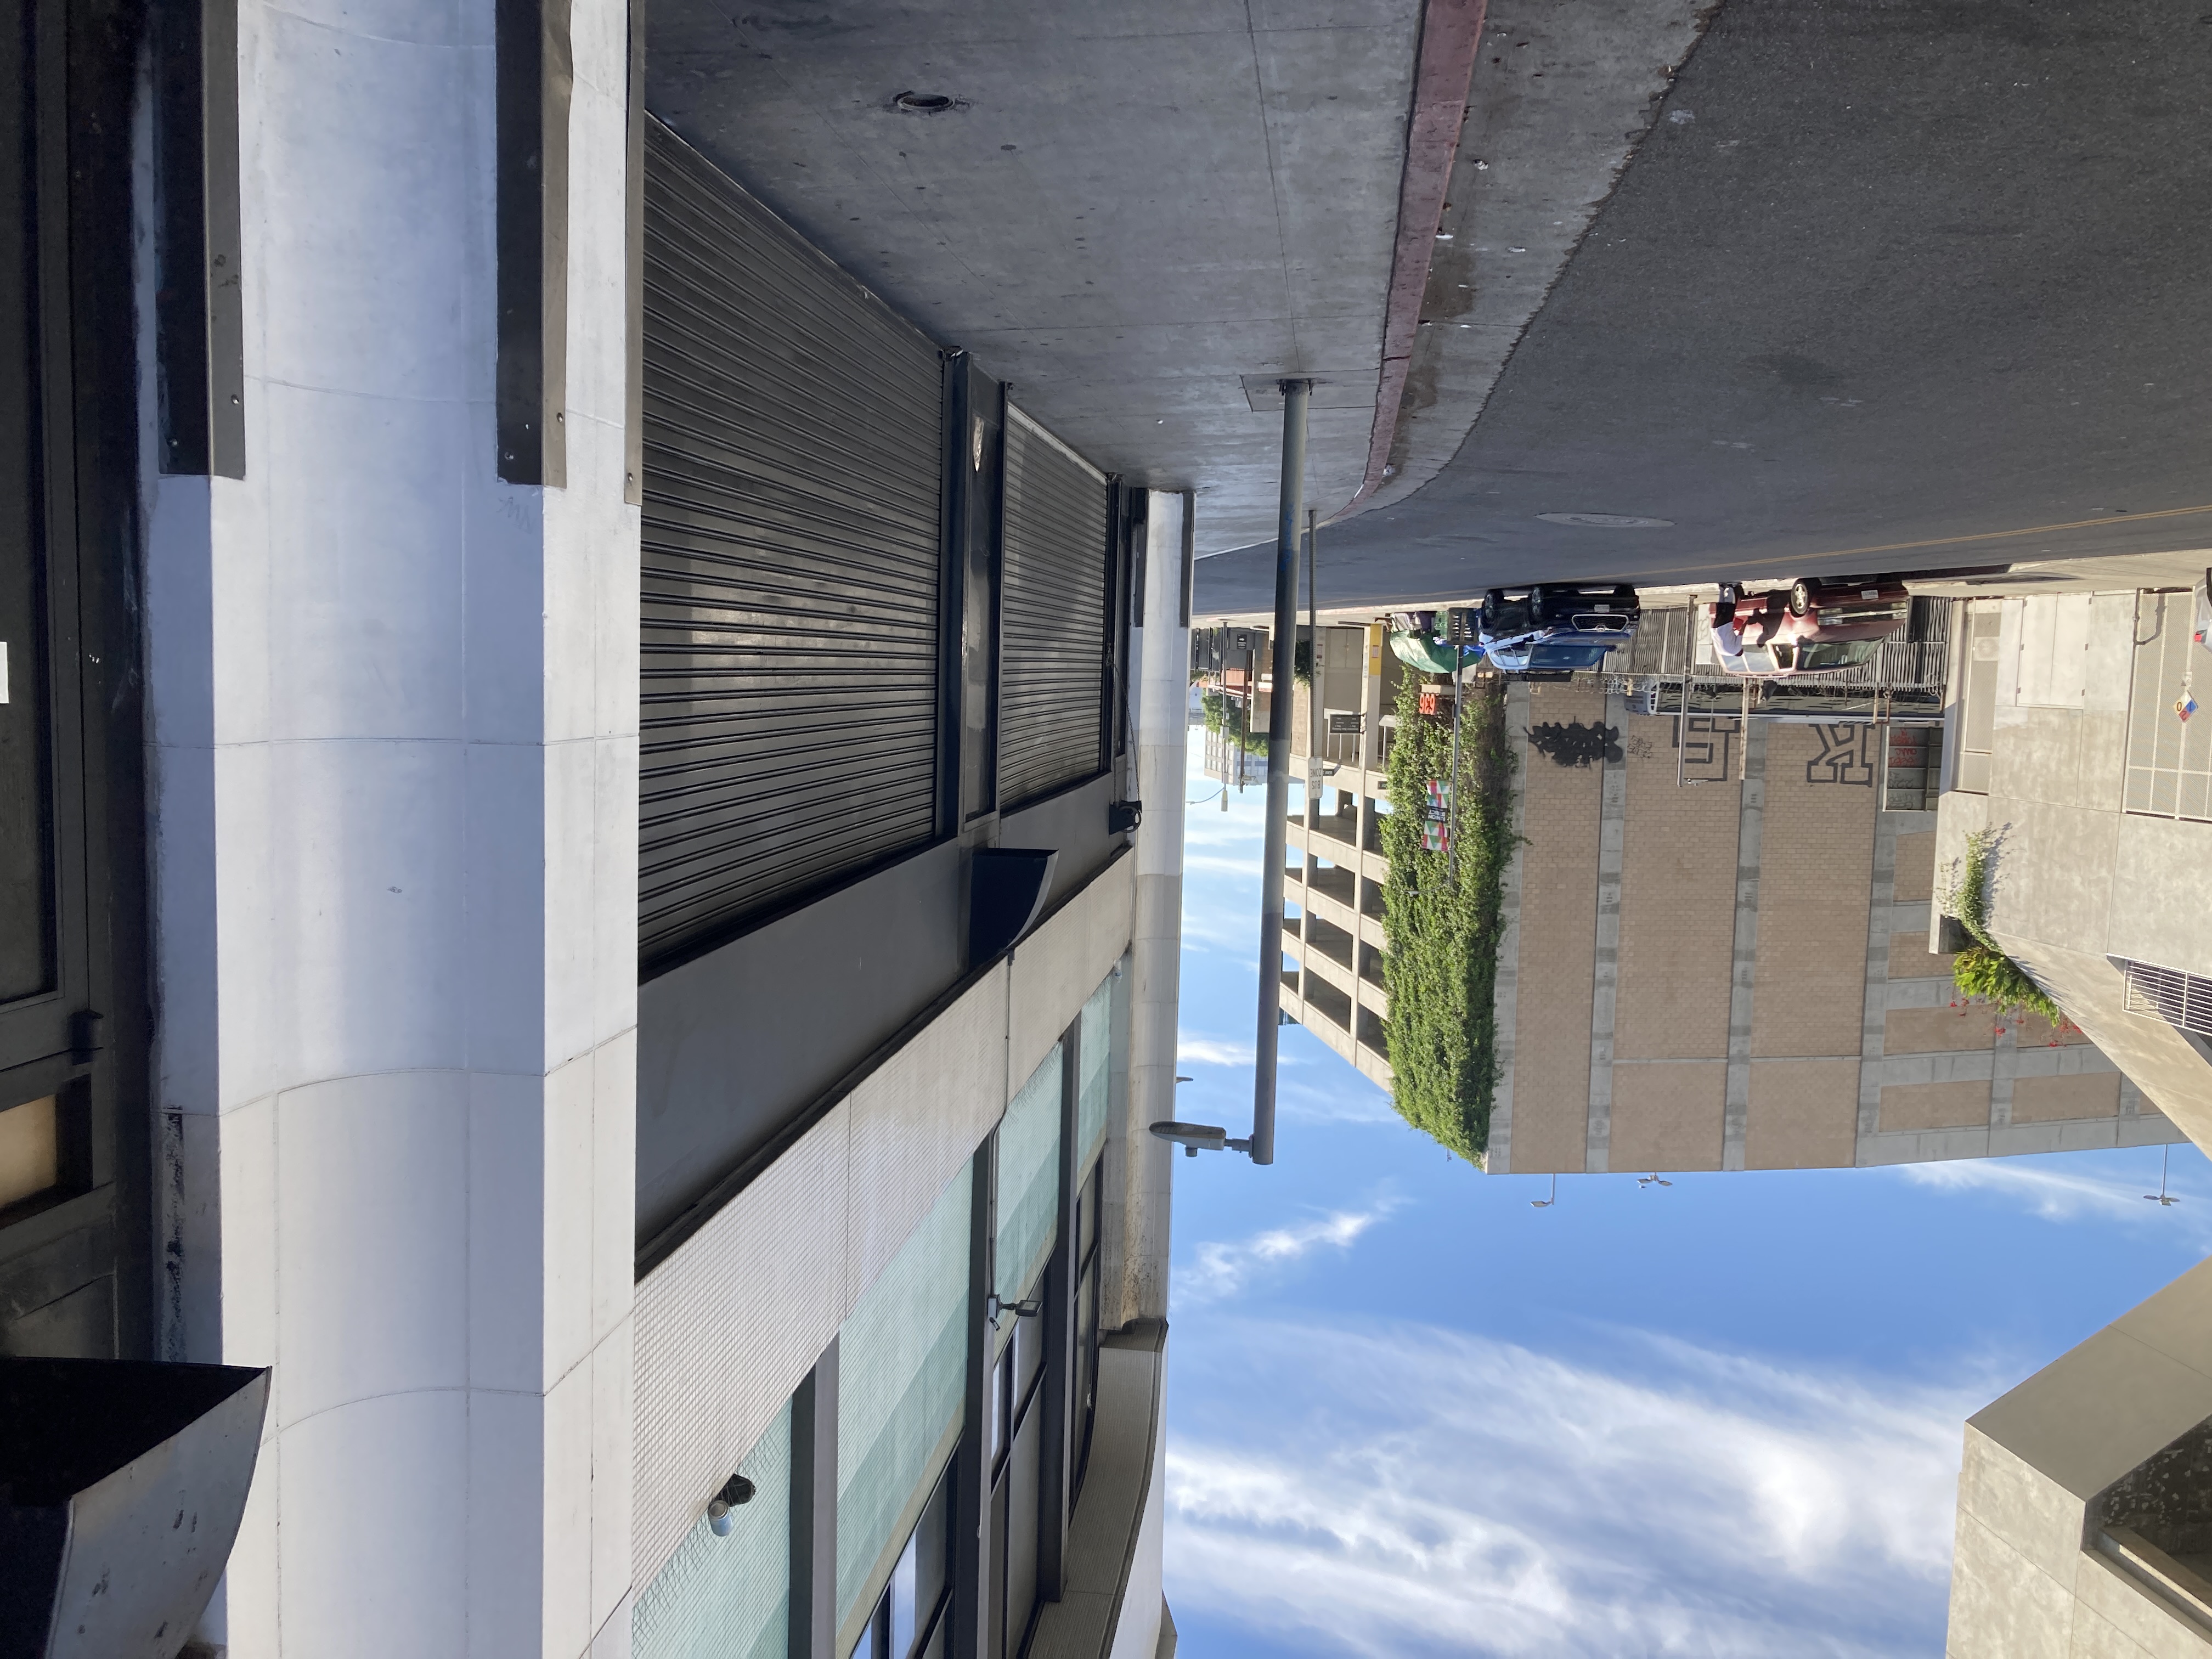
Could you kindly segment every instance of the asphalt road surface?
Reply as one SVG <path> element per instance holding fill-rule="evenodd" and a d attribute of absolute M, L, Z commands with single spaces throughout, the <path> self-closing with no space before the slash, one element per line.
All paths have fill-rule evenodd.
<path fill-rule="evenodd" d="M 1659 120 L 1516 349 L 1468 441 L 1442 475 L 1410 498 L 1322 531 L 1322 603 L 1350 605 L 1468 597 L 1496 582 L 1617 577 L 1649 582 L 1936 568 L 2212 546 L 2212 144 L 2206 142 L 2212 10 L 2132 0 L 2065 6 L 2018 0 L 1729 0 L 1666 98 Z M 1196 609 L 1209 617 L 1272 605 L 1272 544 L 1201 561 Z M 1663 524 L 1579 525 L 1545 514 L 1592 514 Z M 1478 225 L 1476 270 L 1510 252 L 1484 245 Z"/>

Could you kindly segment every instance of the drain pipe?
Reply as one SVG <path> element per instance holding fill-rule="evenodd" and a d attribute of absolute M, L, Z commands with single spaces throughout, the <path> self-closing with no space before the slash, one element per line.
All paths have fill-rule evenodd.
<path fill-rule="evenodd" d="M 1254 1121 L 1249 1155 L 1255 1165 L 1273 1163 L 1277 1087 L 1287 805 L 1291 765 L 1290 742 L 1293 702 L 1296 610 L 1310 380 L 1287 379 L 1279 383 L 1285 404 L 1276 568 L 1272 692 L 1267 779 L 1265 859 L 1260 945 L 1260 978 L 1256 1029 Z"/>

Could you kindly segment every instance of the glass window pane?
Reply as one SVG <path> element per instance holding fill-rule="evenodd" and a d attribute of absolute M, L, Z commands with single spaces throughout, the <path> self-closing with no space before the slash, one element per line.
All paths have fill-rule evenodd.
<path fill-rule="evenodd" d="M 1079 1086 L 1078 1107 L 1078 1165 L 1079 1170 L 1102 1147 L 1106 1133 L 1109 1097 L 1109 1076 L 1114 1023 L 1112 1005 L 1116 980 L 1110 975 L 1096 990 L 1083 1007 L 1079 1025 Z"/>
<path fill-rule="evenodd" d="M 920 1532 L 909 1539 L 893 1571 L 887 1595 L 890 1638 L 886 1659 L 903 1659 L 913 1645 L 915 1626 L 918 1555 Z"/>
<path fill-rule="evenodd" d="M 1005 1620 L 1006 1572 L 1007 1482 L 1002 1478 L 994 1485 L 988 1524 L 988 1575 L 986 1586 L 987 1620 L 985 1633 L 985 1659 L 1009 1659 L 1006 1648 Z"/>
<path fill-rule="evenodd" d="M 992 1468 L 995 1469 L 1006 1449 L 1007 1433 L 1011 1418 L 1011 1402 L 1012 1357 L 1010 1352 L 1001 1357 L 993 1373 L 990 1396 L 988 1445 Z"/>
<path fill-rule="evenodd" d="M 860 1303 L 839 1334 L 837 1605 L 840 1629 L 847 1627 L 864 1595 L 872 1598 L 884 1579 L 957 1437 L 964 1391 L 971 1182 L 964 1170 L 950 1182 L 930 1212 Z"/>
<path fill-rule="evenodd" d="M 1022 1317 L 1018 1320 L 1013 1348 L 1015 1369 L 1013 1394 L 1017 1402 L 1027 1398 L 1042 1366 L 1045 1347 L 1042 1312 Z M 1046 1283 L 1042 1274 L 1029 1291 L 1029 1298 L 1042 1301 Z"/>
<path fill-rule="evenodd" d="M 51 1095 L 0 1111 L 0 1208 L 48 1190 L 60 1182 L 58 1098 Z"/>
<path fill-rule="evenodd" d="M 34 237 L 25 234 L 33 221 L 21 204 L 34 203 L 35 150 L 27 140 L 34 119 L 27 94 L 35 82 L 30 60 L 34 6 L 15 6 L 0 24 L 0 198 L 11 205 L 0 217 L 0 1001 L 36 994 L 52 986 L 52 794 L 44 582 Z"/>
<path fill-rule="evenodd" d="M 791 1414 L 787 1405 L 737 1468 L 756 1484 L 755 1498 L 733 1511 L 731 1534 L 714 1536 L 704 1515 L 637 1599 L 632 1619 L 633 1659 L 785 1659 L 787 1651 Z"/>
<path fill-rule="evenodd" d="M 1027 1634 L 1037 1601 L 1043 1441 L 1042 1413 L 1032 1412 L 1018 1431 L 1009 1461 L 1006 1595 L 1006 1640 L 1008 1655 L 1018 1653 Z"/>
<path fill-rule="evenodd" d="M 1073 1491 L 1079 1496 L 1085 1471 L 1095 1400 L 1099 1316 L 1098 1269 L 1095 1260 L 1079 1278 L 1076 1305 L 1076 1357 L 1075 1402 L 1076 1433 L 1073 1448 L 1076 1465 Z"/>
<path fill-rule="evenodd" d="M 1097 1247 L 1099 1210 L 1103 1197 L 1103 1166 L 1093 1170 L 1091 1178 L 1085 1183 L 1079 1200 L 1077 1260 L 1079 1264 L 1089 1261 Z"/>
<path fill-rule="evenodd" d="M 1096 1366 L 1099 1322 L 1097 1270 L 1095 1264 L 1085 1272 L 1079 1281 L 1077 1311 L 1077 1333 L 1079 1346 L 1079 1382 L 1086 1407 L 1092 1392 L 1091 1381 Z"/>
<path fill-rule="evenodd" d="M 951 1553 L 951 1480 L 949 1473 L 940 1478 L 916 1532 L 915 1601 L 919 1626 L 927 1632 L 935 1620 L 940 1624 L 950 1577 Z"/>
<path fill-rule="evenodd" d="M 1014 1302 L 1037 1275 L 1056 1230 L 1059 1198 L 1058 1158 L 1060 1141 L 1062 1048 L 1056 1044 L 1008 1107 L 999 1128 L 998 1152 L 997 1242 L 994 1289 L 1003 1301 Z"/>

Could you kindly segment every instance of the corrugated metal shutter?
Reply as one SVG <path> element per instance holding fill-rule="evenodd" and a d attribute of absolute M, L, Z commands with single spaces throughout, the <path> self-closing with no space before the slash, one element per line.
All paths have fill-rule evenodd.
<path fill-rule="evenodd" d="M 1109 488 L 1106 477 L 1020 410 L 1009 409 L 1005 437 L 999 797 L 1002 807 L 1010 807 L 1102 769 L 1108 621 Z"/>
<path fill-rule="evenodd" d="M 938 828 L 944 369 L 937 349 L 679 140 L 653 124 L 646 165 L 640 949 L 648 964 L 849 871 L 932 840 Z"/>

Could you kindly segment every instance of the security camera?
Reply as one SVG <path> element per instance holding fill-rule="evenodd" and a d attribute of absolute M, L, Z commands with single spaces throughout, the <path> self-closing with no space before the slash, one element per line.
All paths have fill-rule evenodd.
<path fill-rule="evenodd" d="M 750 1501 L 757 1491 L 754 1482 L 740 1474 L 733 1474 L 708 1507 L 708 1517 L 711 1531 L 717 1536 L 727 1536 L 734 1528 L 732 1510 Z"/>

